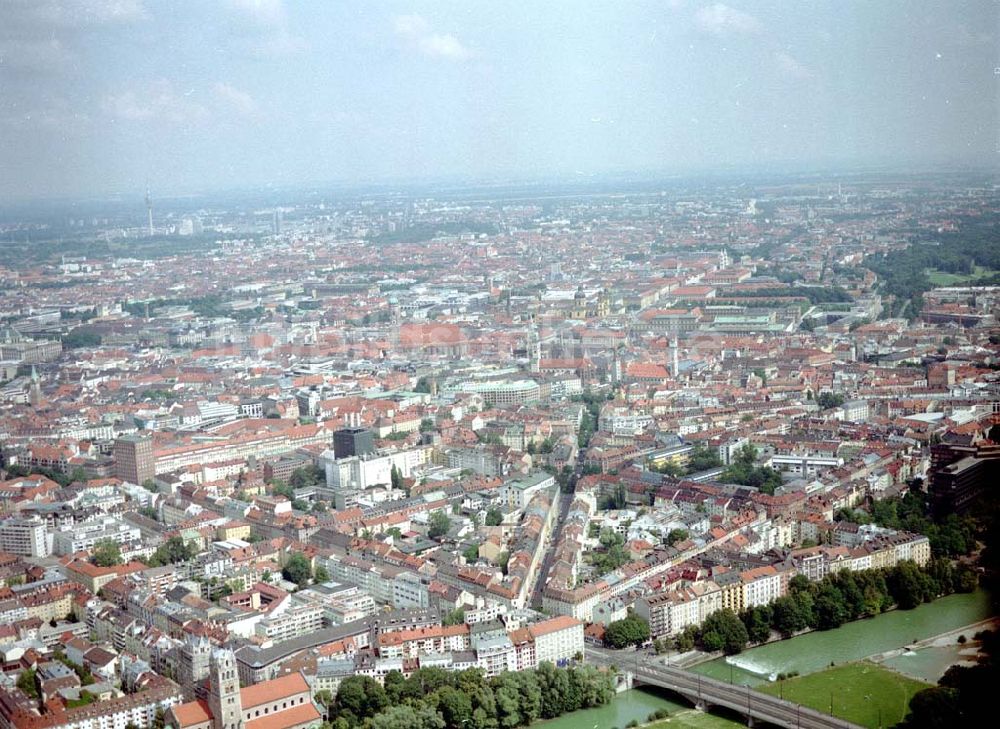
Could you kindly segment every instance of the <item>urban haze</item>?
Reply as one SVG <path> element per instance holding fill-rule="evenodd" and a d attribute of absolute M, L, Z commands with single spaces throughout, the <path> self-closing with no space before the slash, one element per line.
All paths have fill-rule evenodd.
<path fill-rule="evenodd" d="M 1000 558 L 1000 53 L 1000 2 L 711 1 L 603 2 L 0 0 L 0 729 L 733 729 L 740 726 L 927 729 L 993 726 L 1000 623 L 995 595 Z"/>

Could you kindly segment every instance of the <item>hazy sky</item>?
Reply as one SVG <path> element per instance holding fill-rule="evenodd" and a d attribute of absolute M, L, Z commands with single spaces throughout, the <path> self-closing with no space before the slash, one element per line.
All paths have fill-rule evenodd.
<path fill-rule="evenodd" d="M 551 0 L 426 2 L 227 0 L 190 2 L 139 0 L 0 0 L 0 197 L 83 195 L 142 190 L 146 180 L 161 194 L 272 183 L 588 174 L 633 170 L 670 173 L 725 168 L 950 162 L 995 166 L 1000 156 L 999 2 L 901 0 L 740 2 Z"/>

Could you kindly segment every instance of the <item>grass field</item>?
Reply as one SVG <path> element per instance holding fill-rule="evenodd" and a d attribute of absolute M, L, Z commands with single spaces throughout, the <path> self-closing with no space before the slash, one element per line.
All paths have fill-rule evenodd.
<path fill-rule="evenodd" d="M 910 698 L 916 693 L 929 685 L 869 662 L 858 662 L 835 667 L 811 674 L 786 680 L 781 688 L 776 682 L 759 687 L 761 691 L 791 700 L 824 712 L 830 711 L 832 693 L 835 716 L 863 726 L 875 728 L 879 726 L 890 727 L 902 720 L 906 715 Z"/>
<path fill-rule="evenodd" d="M 926 273 L 931 283 L 936 286 L 951 286 L 957 284 L 968 282 L 973 280 L 994 273 L 989 269 L 977 266 L 972 274 L 955 274 L 935 269 L 927 269 Z"/>
<path fill-rule="evenodd" d="M 692 709 L 675 714 L 669 718 L 646 726 L 645 729 L 735 729 L 746 725 L 733 720 Z"/>

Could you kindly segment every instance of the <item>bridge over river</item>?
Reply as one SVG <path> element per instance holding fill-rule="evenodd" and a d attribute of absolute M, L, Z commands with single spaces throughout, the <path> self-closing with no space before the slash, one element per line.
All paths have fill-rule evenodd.
<path fill-rule="evenodd" d="M 792 729 L 857 729 L 857 725 L 847 721 L 786 700 L 756 691 L 748 686 L 734 685 L 675 667 L 655 662 L 648 656 L 640 652 L 627 652 L 613 651 L 587 646 L 585 659 L 594 665 L 616 666 L 620 671 L 631 675 L 635 681 L 668 689 L 683 696 L 702 710 L 712 706 L 721 706 L 746 716 L 751 727 L 757 721 Z"/>

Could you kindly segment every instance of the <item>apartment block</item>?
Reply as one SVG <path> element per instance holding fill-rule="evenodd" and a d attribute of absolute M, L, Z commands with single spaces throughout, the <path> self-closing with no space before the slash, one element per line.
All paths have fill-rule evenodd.
<path fill-rule="evenodd" d="M 0 551 L 23 556 L 34 557 L 46 557 L 52 552 L 51 541 L 47 535 L 45 520 L 38 517 L 20 518 L 16 517 L 0 522 Z"/>

